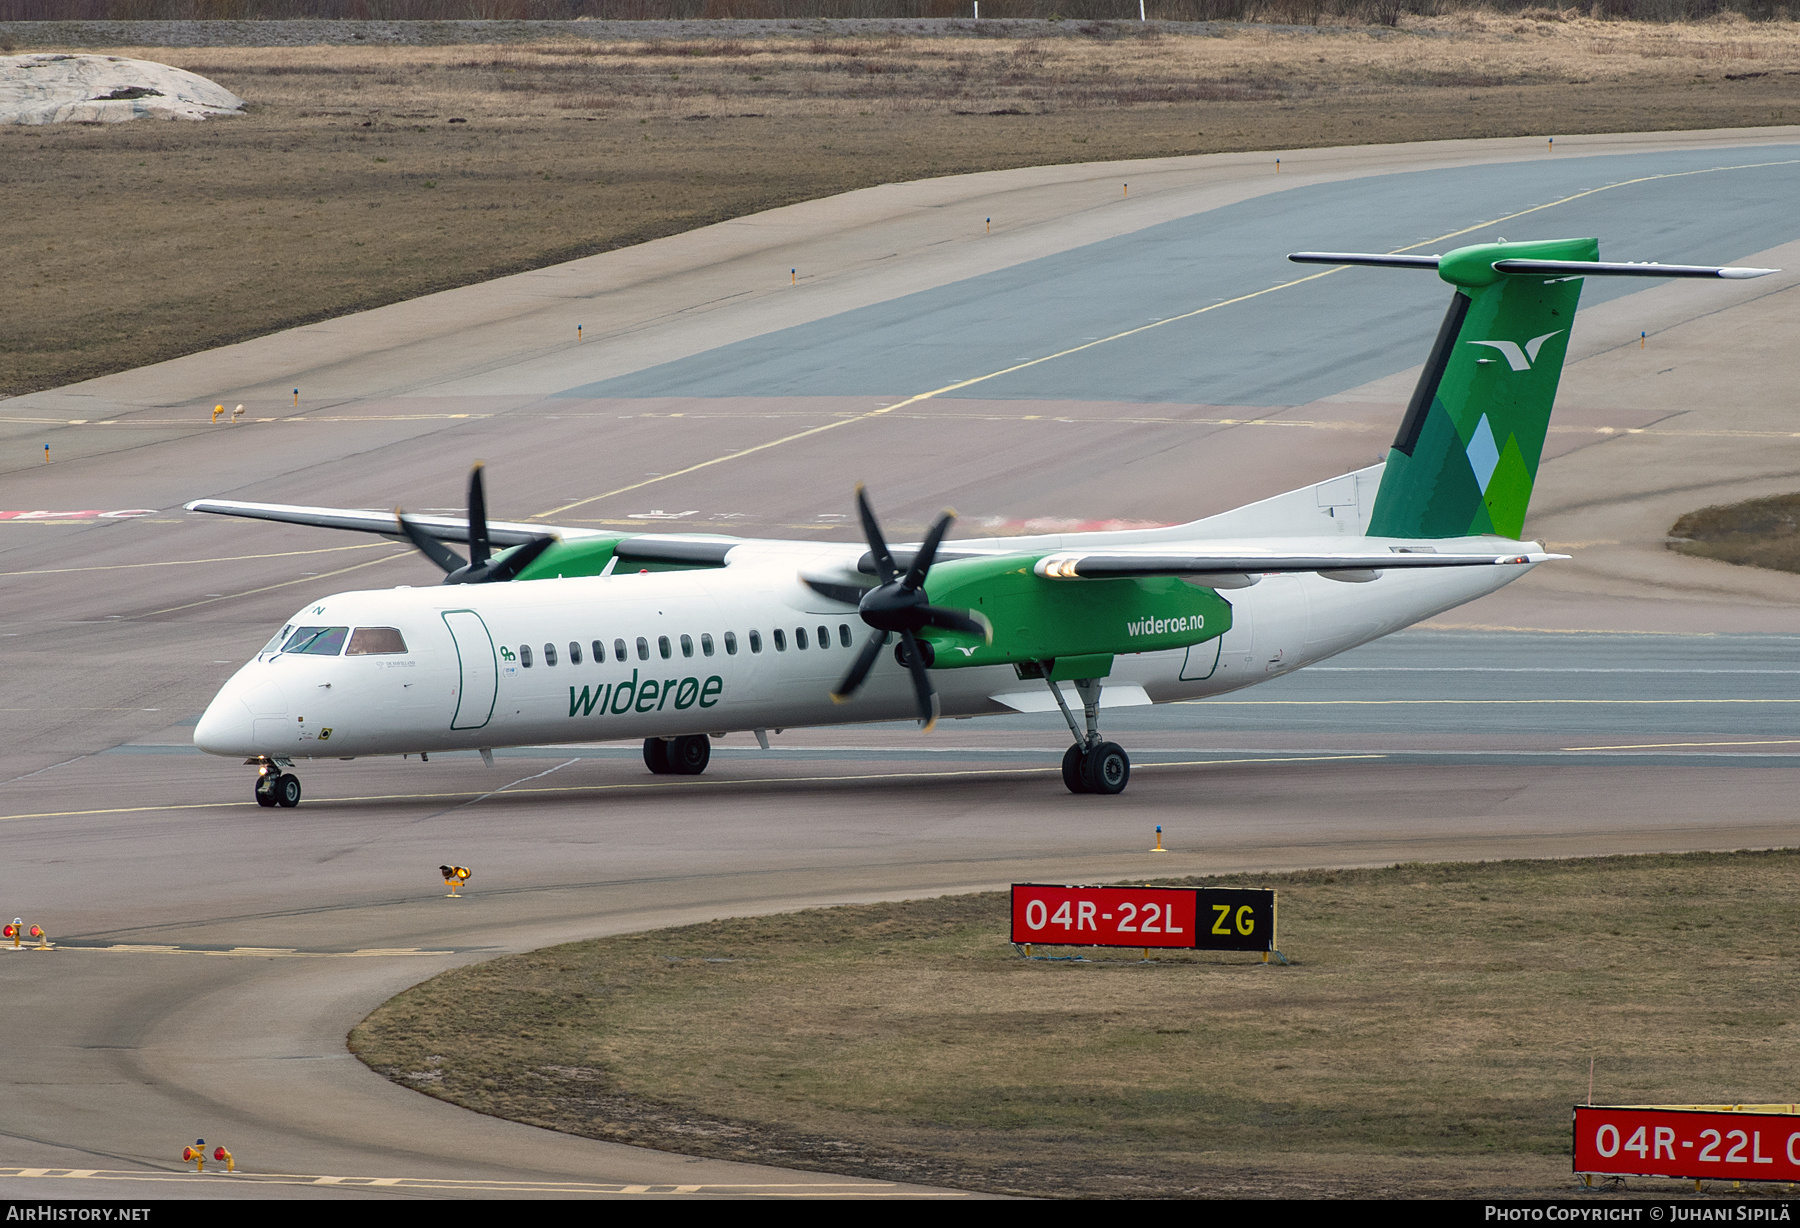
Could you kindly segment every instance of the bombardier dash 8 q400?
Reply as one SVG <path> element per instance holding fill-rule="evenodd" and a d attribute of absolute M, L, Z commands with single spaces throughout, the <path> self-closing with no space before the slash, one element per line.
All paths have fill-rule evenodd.
<path fill-rule="evenodd" d="M 1487 594 L 1556 556 L 1520 539 L 1583 282 L 1589 276 L 1749 278 L 1775 270 L 1599 262 L 1596 239 L 1472 245 L 1438 256 L 1295 253 L 1294 262 L 1434 269 L 1454 291 L 1386 462 L 1192 523 L 1163 528 L 946 542 L 947 512 L 918 544 L 890 547 L 860 486 L 855 498 L 867 546 L 699 535 L 631 535 L 487 521 L 480 466 L 470 480 L 468 519 L 207 500 L 189 510 L 367 532 L 408 540 L 447 572 L 443 586 L 345 592 L 308 603 L 223 688 L 197 724 L 196 745 L 258 766 L 255 798 L 264 806 L 299 804 L 293 761 L 476 749 L 490 765 L 495 747 L 641 738 L 650 771 L 693 775 L 707 767 L 711 737 L 750 730 L 766 748 L 766 730 L 895 719 L 1061 711 L 1074 739 L 1063 759 L 1063 781 L 1073 793 L 1119 794 L 1130 777 L 1128 754 L 1099 731 L 1104 709 L 1217 695 L 1294 670 Z M 443 543 L 467 542 L 466 561 Z"/>

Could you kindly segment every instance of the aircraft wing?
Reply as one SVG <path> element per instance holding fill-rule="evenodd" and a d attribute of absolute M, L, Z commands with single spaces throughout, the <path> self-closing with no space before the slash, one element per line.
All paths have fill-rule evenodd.
<path fill-rule="evenodd" d="M 186 504 L 185 510 L 327 528 L 378 534 L 399 541 L 407 541 L 394 512 L 272 504 L 203 498 Z M 716 537 L 682 538 L 655 535 L 625 536 L 615 552 L 622 561 L 679 562 L 718 566 L 740 539 Z M 595 530 L 510 522 L 487 522 L 488 540 L 496 546 L 509 547 L 552 536 L 568 540 L 614 535 Z M 406 513 L 408 523 L 435 540 L 467 543 L 470 539 L 468 519 L 460 517 Z"/>
<path fill-rule="evenodd" d="M 1539 552 L 1505 554 L 1485 553 L 1445 553 L 1391 549 L 1317 553 L 1173 551 L 1147 552 L 1094 552 L 1058 551 L 1042 558 L 1033 566 L 1037 575 L 1050 579 L 1110 578 L 1173 575 L 1204 577 L 1245 577 L 1296 572 L 1349 573 L 1425 568 L 1518 565 L 1570 557 Z"/>
<path fill-rule="evenodd" d="M 186 503 L 185 510 L 327 528 L 374 533 L 405 541 L 394 512 L 328 508 L 207 499 Z M 488 522 L 489 540 L 498 545 L 516 545 L 553 534 L 565 537 L 590 536 L 591 531 L 501 522 Z M 469 528 L 467 518 L 407 513 L 407 520 L 428 536 L 442 541 L 468 542 Z"/>

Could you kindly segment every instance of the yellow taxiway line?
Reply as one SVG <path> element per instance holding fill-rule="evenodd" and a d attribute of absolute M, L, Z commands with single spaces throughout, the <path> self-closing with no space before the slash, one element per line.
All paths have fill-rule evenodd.
<path fill-rule="evenodd" d="M 412 801 L 435 802 L 461 799 L 534 795 L 562 795 L 657 789 L 872 781 L 982 777 L 999 778 L 1060 772 L 1060 767 L 1027 768 L 961 769 L 945 771 L 874 773 L 750 778 L 692 778 L 680 780 L 628 782 L 567 786 L 542 786 L 433 793 L 370 795 L 314 799 L 311 805 Z M 0 822 L 38 819 L 257 807 L 255 800 L 144 805 L 57 812 L 41 812 L 0 815 Z M 1251 758 L 1209 759 L 1133 764 L 1133 771 L 1172 767 L 1383 759 L 1384 753 L 1351 754 L 1296 756 L 1259 756 Z"/>

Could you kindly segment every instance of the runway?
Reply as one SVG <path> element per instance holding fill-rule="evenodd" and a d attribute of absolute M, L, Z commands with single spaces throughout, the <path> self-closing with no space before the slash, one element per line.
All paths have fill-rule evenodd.
<path fill-rule="evenodd" d="M 1321 152 L 1281 175 L 1239 156 L 1024 172 L 876 189 L 0 405 L 10 510 L 0 521 L 0 639 L 11 684 L 0 706 L 0 909 L 46 924 L 61 950 L 0 957 L 15 1020 L 0 1116 L 0 1190 L 10 1197 L 962 1196 L 603 1145 L 477 1116 L 385 1082 L 344 1051 L 346 1030 L 395 991 L 456 963 L 611 932 L 826 903 L 1143 874 L 1790 844 L 1800 737 L 1800 582 L 1667 554 L 1661 501 L 1792 487 L 1793 274 L 1735 286 L 1666 287 L 1586 300 L 1539 491 L 1544 521 L 1577 557 L 1441 622 L 1477 624 L 1405 633 L 1272 683 L 1208 702 L 1123 712 L 1107 726 L 1137 765 L 1123 797 L 1074 798 L 1056 780 L 1066 733 L 1044 718 L 784 732 L 769 753 L 734 734 L 698 780 L 649 777 L 631 746 L 516 748 L 489 773 L 474 756 L 302 765 L 308 800 L 294 813 L 254 807 L 247 769 L 194 752 L 190 727 L 215 688 L 295 607 L 345 587 L 432 583 L 436 570 L 389 543 L 182 514 L 181 501 L 206 495 L 356 506 L 454 507 L 468 462 L 487 458 L 495 517 L 848 539 L 849 485 L 864 478 L 898 533 L 951 502 L 980 530 L 1186 519 L 1367 463 L 1388 439 L 1445 297 L 1435 278 L 1357 272 L 1298 282 L 1288 249 L 1403 246 L 1534 207 L 1500 234 L 1602 233 L 1608 257 L 1799 264 L 1800 131 L 1589 138 L 1551 164 L 1525 141 Z M 175 1178 L 181 1145 L 201 1136 L 229 1146 L 250 1178 Z M 446 901 L 434 867 L 449 860 L 475 868 L 467 900 Z M 943 233 L 976 217 L 1012 218 L 996 243 Z M 209 426 L 212 405 L 243 401 L 251 424 Z M 1157 823 L 1173 852 L 1147 854 Z"/>

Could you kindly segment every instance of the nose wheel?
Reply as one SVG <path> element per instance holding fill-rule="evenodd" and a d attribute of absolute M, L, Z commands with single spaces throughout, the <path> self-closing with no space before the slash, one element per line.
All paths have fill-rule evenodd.
<path fill-rule="evenodd" d="M 292 808 L 297 807 L 301 799 L 302 791 L 300 783 L 295 775 L 281 771 L 275 763 L 264 763 L 255 783 L 254 797 L 259 807 L 270 808 L 277 807 Z"/>
<path fill-rule="evenodd" d="M 1131 764 L 1127 753 L 1118 744 L 1102 740 L 1097 727 L 1097 721 L 1101 684 L 1099 680 L 1085 679 L 1075 683 L 1084 705 L 1086 731 L 1077 723 L 1055 682 L 1047 683 L 1076 740 L 1065 752 L 1061 767 L 1064 784 L 1071 793 L 1115 795 L 1124 791 L 1129 781 Z"/>

